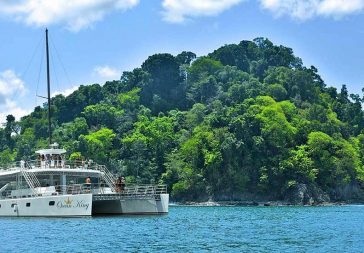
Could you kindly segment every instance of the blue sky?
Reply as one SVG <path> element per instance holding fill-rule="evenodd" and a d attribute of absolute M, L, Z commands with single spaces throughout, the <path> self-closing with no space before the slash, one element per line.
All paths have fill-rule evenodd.
<path fill-rule="evenodd" d="M 331 86 L 339 87 L 346 83 L 350 92 L 361 94 L 361 89 L 364 85 L 364 48 L 364 0 L 223 0 L 73 0 L 71 5 L 68 0 L 22 0 L 12 1 L 0 0 L 0 29 L 1 33 L 0 48 L 0 122 L 4 122 L 6 115 L 12 113 L 18 118 L 28 113 L 37 105 L 41 104 L 45 101 L 35 95 L 46 95 L 45 64 L 40 62 L 44 53 L 44 28 L 49 27 L 51 39 L 52 94 L 59 92 L 68 94 L 81 84 L 103 83 L 107 80 L 118 79 L 123 71 L 139 67 L 146 58 L 152 54 L 164 52 L 176 54 L 184 50 L 195 52 L 200 57 L 225 44 L 236 43 L 242 40 L 250 40 L 256 37 L 267 37 L 276 44 L 280 44 L 293 48 L 295 54 L 303 59 L 304 64 L 316 66 L 326 83 Z"/>

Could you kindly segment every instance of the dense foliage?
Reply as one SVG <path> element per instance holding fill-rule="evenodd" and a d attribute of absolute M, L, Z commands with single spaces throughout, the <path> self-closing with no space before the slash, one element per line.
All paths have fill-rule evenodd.
<path fill-rule="evenodd" d="M 58 95 L 52 99 L 52 123 L 55 141 L 68 150 L 70 158 L 86 157 L 108 165 L 113 171 L 127 176 L 128 182 L 162 182 L 168 185 L 174 200 L 236 199 L 246 196 L 269 196 L 277 199 L 284 198 L 287 191 L 298 184 L 312 185 L 323 190 L 335 199 L 344 198 L 341 189 L 364 182 L 364 116 L 361 105 L 364 100 L 359 95 L 349 94 L 345 84 L 339 93 L 335 88 L 326 86 L 315 67 L 306 68 L 290 48 L 275 45 L 267 39 L 258 38 L 253 41 L 243 41 L 238 44 L 226 45 L 206 56 L 197 58 L 193 52 L 183 52 L 176 56 L 168 54 L 157 54 L 150 57 L 139 68 L 123 73 L 120 80 L 108 82 L 102 86 L 98 84 L 83 86 L 67 97 Z M 5 164 L 17 159 L 32 159 L 35 149 L 47 146 L 47 112 L 45 104 L 18 122 L 9 114 L 5 128 L 0 129 L 0 161 Z"/>

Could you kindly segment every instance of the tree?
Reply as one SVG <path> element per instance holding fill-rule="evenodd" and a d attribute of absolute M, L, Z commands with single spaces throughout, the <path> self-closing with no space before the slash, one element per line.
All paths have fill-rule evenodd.
<path fill-rule="evenodd" d="M 353 181 L 357 177 L 358 173 L 362 174 L 362 170 L 359 163 L 359 156 L 356 149 L 354 148 L 352 144 L 347 141 L 340 138 L 336 140 L 321 132 L 313 132 L 309 134 L 308 141 L 308 147 L 315 165 L 318 169 L 317 182 L 321 186 L 326 190 L 345 185 Z"/>
<path fill-rule="evenodd" d="M 113 130 L 106 128 L 102 128 L 95 132 L 91 133 L 87 135 L 80 135 L 80 150 L 82 154 L 86 157 L 90 158 L 90 157 L 94 158 L 97 162 L 102 163 L 107 163 L 109 159 L 113 157 L 113 143 L 116 136 Z"/>
<path fill-rule="evenodd" d="M 192 61 L 196 59 L 196 54 L 195 54 L 191 52 L 183 51 L 183 52 L 177 55 L 176 57 L 176 61 L 181 65 L 190 65 Z"/>
<path fill-rule="evenodd" d="M 131 111 L 137 109 L 139 105 L 139 102 L 140 98 L 139 94 L 141 90 L 140 88 L 135 88 L 125 93 L 121 93 L 118 97 L 118 101 L 121 107 L 121 108 L 131 110 Z"/>
<path fill-rule="evenodd" d="M 220 48 L 209 55 L 212 58 L 219 61 L 224 65 L 236 66 L 241 70 L 248 72 L 250 67 L 248 58 L 247 53 L 244 48 L 239 45 L 233 44 L 229 45 L 226 45 Z"/>
<path fill-rule="evenodd" d="M 94 84 L 92 85 L 88 85 L 86 86 L 82 85 L 75 91 L 70 95 L 64 99 L 55 100 L 57 99 L 52 99 L 53 104 L 56 108 L 55 111 L 54 116 L 59 123 L 63 123 L 72 121 L 75 117 L 79 117 L 84 108 L 89 105 L 93 105 L 99 103 L 103 98 L 103 94 L 101 86 L 98 84 Z"/>
<path fill-rule="evenodd" d="M 280 84 L 272 84 L 267 87 L 267 93 L 276 100 L 279 101 L 285 100 L 287 96 L 287 92 L 285 88 Z"/>
<path fill-rule="evenodd" d="M 173 148 L 175 137 L 173 121 L 171 117 L 158 117 L 149 119 L 148 117 L 140 116 L 138 121 L 135 124 L 135 128 L 131 135 L 124 137 L 122 141 L 127 156 L 132 160 L 139 159 L 143 156 L 143 160 L 148 160 L 154 165 L 150 168 L 146 167 L 140 169 L 140 173 L 149 177 L 141 179 L 146 180 L 157 179 L 157 176 L 165 172 L 165 166 L 164 168 L 166 154 Z M 152 168 L 155 172 L 144 172 Z"/>
<path fill-rule="evenodd" d="M 16 160 L 22 160 L 20 159 L 27 160 L 31 160 L 30 158 L 34 156 L 34 153 L 37 147 L 38 147 L 36 139 L 35 140 L 34 130 L 30 128 L 26 128 L 28 129 L 24 130 L 23 134 L 17 138 L 16 145 L 15 147 L 17 152 L 16 153 Z"/>
<path fill-rule="evenodd" d="M 316 178 L 317 178 L 318 170 L 315 166 L 314 162 L 311 157 L 310 153 L 307 145 L 301 145 L 295 149 L 291 150 L 288 158 L 280 163 L 280 168 L 288 184 L 297 183 L 311 183 L 315 182 Z"/>
<path fill-rule="evenodd" d="M 5 127 L 4 132 L 5 137 L 7 146 L 11 149 L 9 150 L 13 150 L 15 145 L 15 141 L 12 138 L 12 134 L 18 132 L 17 129 L 18 129 L 16 126 L 15 118 L 14 116 L 10 114 L 11 115 L 7 115 L 6 119 L 6 123 Z"/>
<path fill-rule="evenodd" d="M 112 129 L 116 129 L 115 128 L 117 124 L 118 117 L 122 116 L 124 112 L 110 105 L 102 103 L 99 103 L 99 104 L 87 106 L 82 113 L 82 116 L 86 119 L 89 126 L 93 126 L 97 127 L 104 126 Z"/>
<path fill-rule="evenodd" d="M 147 105 L 153 107 L 153 103 L 151 104 L 152 101 L 154 101 L 154 107 L 162 111 L 165 111 L 169 109 L 173 108 L 172 104 L 177 104 L 182 107 L 184 98 L 179 95 L 183 94 L 179 92 L 183 87 L 183 79 L 180 75 L 180 71 L 179 64 L 174 56 L 169 54 L 157 54 L 149 57 L 142 65 L 142 70 L 148 72 L 151 76 L 152 81 L 148 85 L 143 87 L 142 96 L 142 101 Z M 157 96 L 163 101 L 158 105 L 162 104 L 165 105 L 161 107 L 155 104 L 156 100 L 152 96 Z M 153 111 L 157 111 L 156 109 Z"/>
<path fill-rule="evenodd" d="M 219 148 L 219 143 L 212 132 L 207 127 L 199 126 L 193 130 L 193 136 L 182 144 L 179 153 L 183 160 L 178 163 L 184 166 L 183 170 L 179 171 L 178 182 L 173 185 L 172 190 L 173 188 L 172 195 L 185 199 L 191 199 L 205 197 L 214 192 L 213 189 L 208 190 L 208 186 L 216 182 L 216 178 L 218 178 L 219 172 L 218 173 L 222 160 L 222 155 Z M 168 167 L 167 171 L 173 170 L 173 167 Z"/>

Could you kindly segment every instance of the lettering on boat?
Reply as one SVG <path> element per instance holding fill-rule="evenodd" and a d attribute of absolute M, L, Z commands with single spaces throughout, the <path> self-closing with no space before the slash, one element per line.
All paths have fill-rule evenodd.
<path fill-rule="evenodd" d="M 57 207 L 60 208 L 84 208 L 86 211 L 89 207 L 89 203 L 85 203 L 84 200 L 78 200 L 74 202 L 72 199 L 68 198 L 62 201 L 58 201 L 57 203 Z"/>

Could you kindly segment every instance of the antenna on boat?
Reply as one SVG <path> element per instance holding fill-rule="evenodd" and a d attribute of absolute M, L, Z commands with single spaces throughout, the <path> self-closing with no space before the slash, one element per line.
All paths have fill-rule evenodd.
<path fill-rule="evenodd" d="M 52 139 L 51 122 L 51 107 L 50 88 L 50 70 L 49 59 L 49 55 L 48 36 L 48 30 L 47 27 L 45 31 L 46 33 L 46 53 L 47 71 L 47 79 L 48 99 L 48 123 L 49 141 L 49 145 L 53 144 L 52 143 Z"/>

